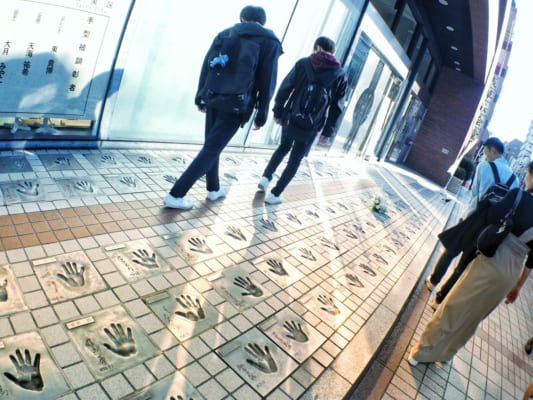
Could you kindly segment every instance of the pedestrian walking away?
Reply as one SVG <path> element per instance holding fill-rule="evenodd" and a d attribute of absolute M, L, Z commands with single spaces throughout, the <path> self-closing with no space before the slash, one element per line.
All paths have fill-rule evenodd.
<path fill-rule="evenodd" d="M 522 287 L 533 268 L 533 201 L 533 162 L 529 162 L 524 180 L 526 191 L 517 188 L 512 189 L 501 201 L 488 205 L 486 226 L 492 224 L 501 225 L 501 221 L 511 219 L 510 223 L 507 223 L 508 233 L 493 255 L 478 254 L 469 265 L 438 308 L 424 329 L 418 341 L 413 347 L 408 359 L 411 366 L 421 362 L 426 363 L 450 361 L 474 334 L 480 322 L 485 318 L 505 299 L 505 304 L 511 304 L 516 300 Z"/>
<path fill-rule="evenodd" d="M 176 182 L 164 199 L 165 206 L 178 209 L 191 209 L 194 205 L 193 200 L 185 196 L 198 179 L 206 175 L 207 200 L 214 201 L 227 196 L 229 187 L 220 187 L 219 176 L 219 158 L 221 153 L 240 127 L 249 121 L 255 108 L 254 129 L 261 127 L 266 123 L 270 101 L 274 93 L 277 77 L 278 59 L 282 51 L 281 43 L 274 33 L 263 26 L 266 22 L 266 13 L 262 7 L 246 6 L 241 10 L 239 23 L 219 33 L 215 38 L 206 55 L 202 66 L 195 103 L 199 110 L 205 113 L 205 136 L 204 145 L 191 163 Z"/>
<path fill-rule="evenodd" d="M 302 160 L 308 153 L 318 132 L 322 131 L 320 141 L 325 144 L 334 133 L 343 110 L 343 99 L 345 95 L 347 85 L 344 71 L 339 62 L 334 56 L 335 46 L 334 41 L 323 36 L 316 39 L 313 48 L 314 52 L 308 57 L 298 60 L 281 84 L 275 97 L 273 112 L 276 123 L 282 126 L 281 141 L 269 160 L 257 187 L 261 192 L 266 190 L 273 178 L 274 173 L 287 154 L 290 152 L 289 160 L 279 179 L 265 200 L 266 204 L 277 204 L 282 202 L 281 194 L 296 174 Z"/>
<path fill-rule="evenodd" d="M 491 190 L 494 185 L 506 183 L 509 189 L 518 187 L 518 180 L 511 169 L 503 156 L 504 152 L 504 145 L 501 140 L 495 137 L 491 137 L 484 142 L 484 152 L 485 160 L 480 162 L 477 167 L 475 172 L 473 181 L 470 201 L 466 216 L 470 215 L 478 210 L 481 201 Z M 465 240 L 462 247 L 454 249 L 446 248 L 439 258 L 432 272 L 426 280 L 426 285 L 430 291 L 434 291 L 446 273 L 451 263 L 456 256 L 462 253 L 461 257 L 453 272 L 436 293 L 432 307 L 435 308 L 442 302 L 468 265 L 476 255 L 476 250 L 473 246 L 473 240 Z M 454 231 L 453 236 L 460 235 L 461 232 Z"/>

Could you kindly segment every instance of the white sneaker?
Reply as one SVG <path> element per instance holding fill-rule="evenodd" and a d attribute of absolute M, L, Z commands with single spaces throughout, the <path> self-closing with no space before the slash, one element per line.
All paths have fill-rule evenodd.
<path fill-rule="evenodd" d="M 414 358 L 411 351 L 409 355 L 407 360 L 410 365 L 413 366 L 413 367 L 418 365 L 418 361 Z"/>
<path fill-rule="evenodd" d="M 270 193 L 265 200 L 265 203 L 270 204 L 272 205 L 281 203 L 282 201 L 281 195 L 279 196 L 275 196 L 274 194 Z"/>
<path fill-rule="evenodd" d="M 229 191 L 229 187 L 222 187 L 217 191 L 208 191 L 207 198 L 212 201 L 215 201 L 226 196 L 227 195 Z"/>
<path fill-rule="evenodd" d="M 266 191 L 266 190 L 270 183 L 270 180 L 264 176 L 260 179 L 260 180 L 258 184 L 258 189 L 263 192 Z"/>
<path fill-rule="evenodd" d="M 171 208 L 187 210 L 191 209 L 194 205 L 194 201 L 184 198 L 177 198 L 173 196 L 170 193 L 165 196 L 164 201 L 164 205 L 169 208 Z"/>
<path fill-rule="evenodd" d="M 426 286 L 429 291 L 432 292 L 435 290 L 436 286 L 436 285 L 433 284 L 430 279 L 430 276 L 428 276 L 425 281 Z"/>

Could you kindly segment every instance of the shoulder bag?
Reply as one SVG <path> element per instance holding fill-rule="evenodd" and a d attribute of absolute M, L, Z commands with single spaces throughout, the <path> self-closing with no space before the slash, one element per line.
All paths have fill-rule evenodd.
<path fill-rule="evenodd" d="M 479 252 L 487 257 L 493 257 L 499 246 L 508 235 L 512 227 L 512 219 L 522 196 L 523 191 L 519 190 L 516 196 L 512 207 L 499 222 L 487 225 L 480 233 L 477 239 L 476 245 Z"/>

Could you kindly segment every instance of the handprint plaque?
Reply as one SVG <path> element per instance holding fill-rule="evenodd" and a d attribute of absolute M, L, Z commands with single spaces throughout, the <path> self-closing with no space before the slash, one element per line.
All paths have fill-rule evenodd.
<path fill-rule="evenodd" d="M 202 234 L 197 230 L 189 230 L 177 235 L 164 235 L 163 238 L 168 242 L 168 246 L 175 250 L 178 255 L 191 265 L 219 256 L 221 252 L 220 248 L 223 243 L 221 239 L 214 235 L 207 236 Z"/>
<path fill-rule="evenodd" d="M 251 274 L 242 266 L 235 267 L 226 269 L 211 280 L 213 287 L 220 295 L 231 303 L 241 311 L 252 306 L 270 296 L 270 292 L 265 287 L 262 283 L 268 279 L 258 271 Z"/>
<path fill-rule="evenodd" d="M 129 281 L 133 281 L 156 275 L 170 270 L 170 266 L 166 262 L 150 245 L 147 240 L 140 240 L 129 242 L 118 245 L 106 247 L 106 251 L 124 277 Z"/>
<path fill-rule="evenodd" d="M 272 253 L 268 256 L 259 258 L 254 261 L 255 266 L 281 287 L 285 288 L 291 285 L 303 277 L 303 273 L 301 272 L 286 259 L 285 259 L 276 253 Z"/>
<path fill-rule="evenodd" d="M 258 327 L 274 342 L 299 362 L 306 360 L 326 339 L 323 335 L 289 308 L 285 308 L 277 313 Z"/>
<path fill-rule="evenodd" d="M 93 265 L 84 252 L 76 252 L 63 254 L 50 258 L 37 260 L 33 261 L 35 273 L 41 284 L 48 298 L 53 303 L 83 296 L 103 289 L 106 287 L 102 279 Z"/>
<path fill-rule="evenodd" d="M 270 392 L 273 388 L 280 384 L 298 365 L 295 361 L 279 348 L 277 344 L 272 341 L 255 327 L 236 339 L 228 343 L 218 350 L 219 354 L 230 366 L 239 375 L 251 386 L 263 396 Z"/>
<path fill-rule="evenodd" d="M 217 323 L 219 316 L 215 308 L 208 303 L 191 285 L 184 285 L 167 291 L 154 294 L 143 298 L 143 300 L 178 340 L 183 341 L 199 334 L 212 327 Z"/>
<path fill-rule="evenodd" d="M 35 332 L 31 332 L 1 339 L 0 344 L 0 364 L 2 368 L 0 376 L 0 398 L 5 399 L 50 399 L 55 398 L 69 390 L 59 370 L 52 360 L 39 334 Z"/>
<path fill-rule="evenodd" d="M 103 378 L 129 368 L 156 354 L 157 350 L 140 326 L 119 305 L 115 307 L 98 312 L 80 319 L 67 322 L 65 326 L 67 332 L 77 349 L 83 357 L 88 368 L 99 378 Z"/>

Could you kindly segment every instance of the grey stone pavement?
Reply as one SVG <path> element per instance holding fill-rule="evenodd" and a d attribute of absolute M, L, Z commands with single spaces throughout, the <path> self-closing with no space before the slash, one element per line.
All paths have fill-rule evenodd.
<path fill-rule="evenodd" d="M 464 193 L 456 198 L 417 175 L 388 163 L 374 163 L 315 153 L 306 160 L 278 206 L 266 206 L 256 186 L 270 152 L 225 152 L 221 157 L 221 178 L 232 189 L 225 200 L 207 201 L 203 182 L 198 182 L 189 193 L 197 201 L 194 210 L 180 211 L 163 208 L 161 200 L 196 152 L 178 150 L 47 150 L 0 152 L 0 399 L 130 399 L 205 400 L 228 399 L 511 399 L 520 398 L 533 376 L 533 363 L 522 347 L 533 331 L 531 282 L 527 283 L 516 305 L 498 307 L 480 326 L 475 336 L 450 364 L 409 366 L 406 360 L 410 347 L 431 315 L 430 295 L 423 283 L 441 249 L 436 234 L 462 214 Z M 377 193 L 386 199 L 386 215 L 376 214 L 371 207 Z"/>

